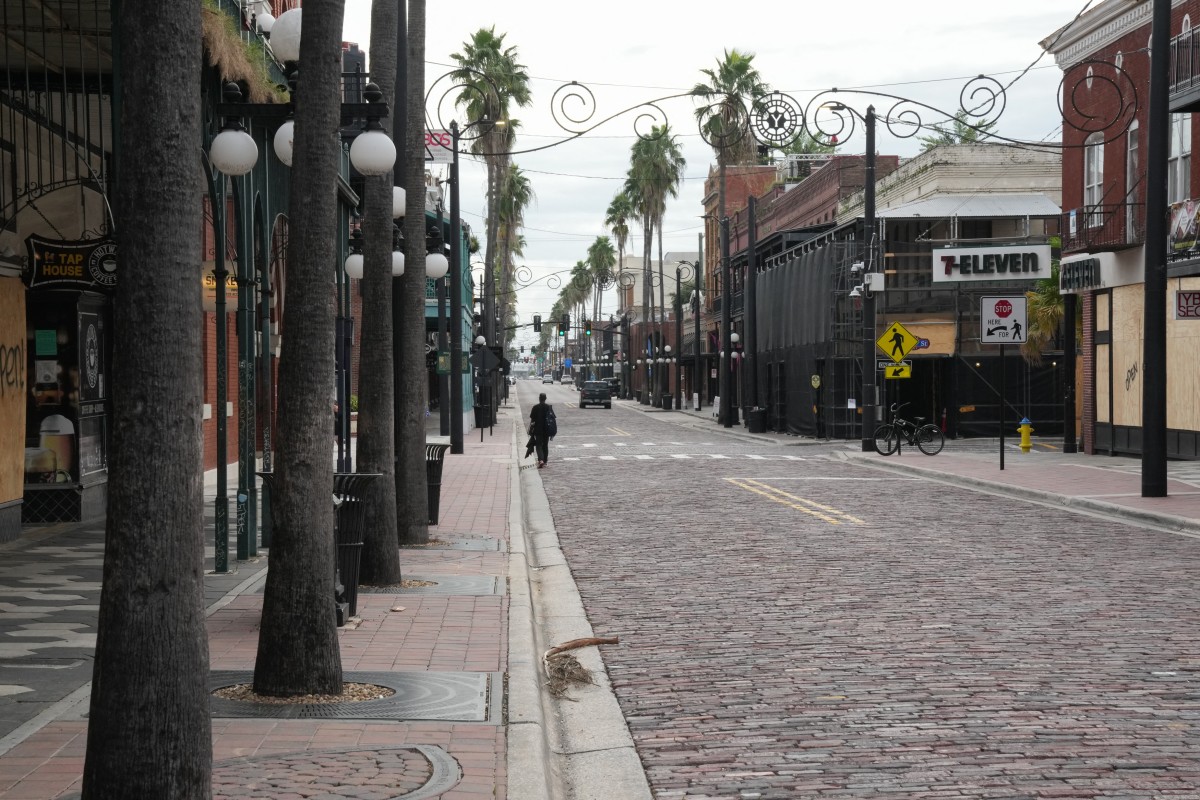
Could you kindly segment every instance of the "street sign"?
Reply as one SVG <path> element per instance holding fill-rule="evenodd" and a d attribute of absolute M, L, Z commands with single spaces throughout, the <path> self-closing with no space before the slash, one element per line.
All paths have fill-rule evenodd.
<path fill-rule="evenodd" d="M 905 360 L 897 362 L 887 360 L 877 359 L 876 366 L 877 370 L 887 370 L 887 369 L 902 365 L 906 367 L 911 371 L 912 365 L 912 360 Z"/>
<path fill-rule="evenodd" d="M 451 164 L 453 159 L 453 142 L 451 133 L 447 130 L 435 130 L 425 129 L 425 162 Z"/>
<path fill-rule="evenodd" d="M 912 367 L 911 362 L 905 362 L 889 364 L 886 368 L 884 374 L 885 379 L 906 379 L 911 378 Z"/>
<path fill-rule="evenodd" d="M 1025 342 L 1027 337 L 1027 299 L 1024 294 L 1005 296 L 984 296 L 980 298 L 980 342 L 990 344 L 1020 344 Z"/>
<path fill-rule="evenodd" d="M 901 362 L 919 342 L 918 338 L 914 336 L 898 322 L 894 322 L 876 342 L 878 348 L 894 362 Z"/>

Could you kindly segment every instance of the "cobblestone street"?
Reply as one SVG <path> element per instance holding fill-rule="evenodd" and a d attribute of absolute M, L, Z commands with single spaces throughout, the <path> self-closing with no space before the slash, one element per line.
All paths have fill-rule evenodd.
<path fill-rule="evenodd" d="M 603 649 L 605 662 L 656 798 L 961 797 L 1014 798 L 1200 798 L 1200 587 L 1200 543 L 1190 537 L 878 470 L 840 457 L 847 444 L 753 442 L 706 426 L 678 424 L 682 415 L 642 413 L 629 404 L 579 411 L 569 387 L 548 387 L 560 428 L 542 477 L 560 538 L 597 636 L 620 636 L 620 644 Z"/>

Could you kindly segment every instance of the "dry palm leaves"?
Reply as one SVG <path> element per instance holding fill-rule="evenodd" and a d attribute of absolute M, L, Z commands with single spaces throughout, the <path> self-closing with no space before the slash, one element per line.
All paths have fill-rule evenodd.
<path fill-rule="evenodd" d="M 583 647 L 605 644 L 615 644 L 619 641 L 618 637 L 586 637 L 572 640 L 548 649 L 543 656 L 543 666 L 547 679 L 547 689 L 554 698 L 564 698 L 572 685 L 590 684 L 594 685 L 591 672 L 584 667 L 569 651 Z"/>

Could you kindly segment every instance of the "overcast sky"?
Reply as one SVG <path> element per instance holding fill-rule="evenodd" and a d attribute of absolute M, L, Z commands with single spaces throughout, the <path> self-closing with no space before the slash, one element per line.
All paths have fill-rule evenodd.
<path fill-rule="evenodd" d="M 516 51 L 531 78 L 533 105 L 513 112 L 522 122 L 515 149 L 546 148 L 513 157 L 529 178 L 537 199 L 526 214 L 524 262 L 539 281 L 519 293 L 518 314 L 525 323 L 536 313 L 547 314 L 558 293 L 546 287 L 551 273 L 570 270 L 596 236 L 608 233 L 603 224 L 605 210 L 623 182 L 633 141 L 635 113 L 621 116 L 576 139 L 547 147 L 568 138 L 549 114 L 554 90 L 572 80 L 590 87 L 596 98 L 595 122 L 642 102 L 686 92 L 703 78 L 700 69 L 714 67 L 726 48 L 751 53 L 764 81 L 805 104 L 816 93 L 836 87 L 842 90 L 842 101 L 862 112 L 872 101 L 882 115 L 890 101 L 846 94 L 852 88 L 906 97 L 953 113 L 958 107 L 960 90 L 969 77 L 985 73 L 1006 84 L 1016 78 L 995 131 L 1016 139 L 1059 141 L 1061 128 L 1057 100 L 1060 71 L 1037 44 L 1070 21 L 1086 6 L 1086 0 L 1009 0 L 1003 3 L 872 0 L 843 4 L 760 2 L 747 6 L 729 5 L 718 17 L 710 4 L 619 0 L 598 4 L 574 4 L 537 0 L 503 3 L 460 0 L 427 4 L 426 76 L 429 84 L 455 65 L 451 58 L 476 29 L 494 27 Z M 665 250 L 694 250 L 700 230 L 702 184 L 715 157 L 697 133 L 692 99 L 684 97 L 661 104 L 688 161 L 678 199 L 669 202 L 664 227 Z M 483 168 L 463 158 L 462 217 L 482 234 L 485 182 Z M 344 39 L 369 49 L 370 0 L 347 0 Z M 908 157 L 920 152 L 918 139 L 894 139 L 880 126 L 876 151 Z M 861 128 L 838 152 L 861 153 L 864 149 Z M 642 231 L 633 225 L 629 249 L 640 253 Z M 526 329 L 515 340 L 529 345 L 536 337 Z M 938 115 L 925 111 L 925 123 L 939 122 Z"/>

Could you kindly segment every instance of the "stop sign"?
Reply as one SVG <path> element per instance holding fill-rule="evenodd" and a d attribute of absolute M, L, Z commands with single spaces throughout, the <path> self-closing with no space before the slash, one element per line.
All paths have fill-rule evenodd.
<path fill-rule="evenodd" d="M 996 315 L 1001 318 L 1006 318 L 1010 316 L 1013 310 L 1012 304 L 1006 299 L 1002 299 L 995 303 L 994 311 Z"/>

